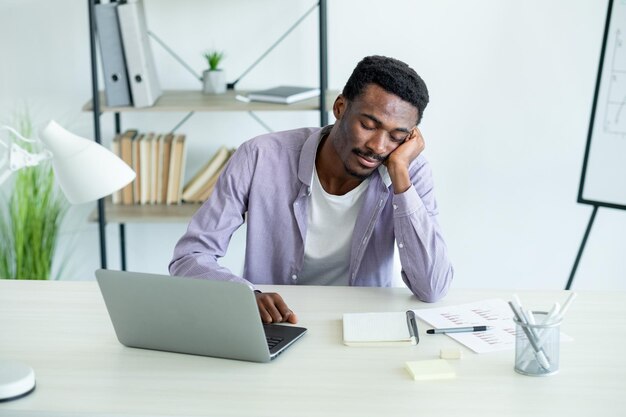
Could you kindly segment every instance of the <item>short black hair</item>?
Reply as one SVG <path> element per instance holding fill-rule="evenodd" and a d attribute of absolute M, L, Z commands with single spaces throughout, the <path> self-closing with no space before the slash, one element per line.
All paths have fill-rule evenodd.
<path fill-rule="evenodd" d="M 395 95 L 417 108 L 418 112 L 418 125 L 421 120 L 425 109 L 429 101 L 429 95 L 426 85 L 420 76 L 410 67 L 402 61 L 388 57 L 376 55 L 363 58 L 356 66 L 343 89 L 342 94 L 346 99 L 352 101 L 361 95 L 364 89 L 371 84 L 376 84 L 386 91 Z"/>

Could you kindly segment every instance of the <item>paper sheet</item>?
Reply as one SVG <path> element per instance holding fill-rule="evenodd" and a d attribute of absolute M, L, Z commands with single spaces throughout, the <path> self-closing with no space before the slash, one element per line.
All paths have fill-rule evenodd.
<path fill-rule="evenodd" d="M 490 330 L 482 332 L 466 333 L 452 333 L 446 334 L 477 353 L 482 353 L 514 349 L 515 345 L 515 325 L 513 321 L 513 314 L 508 304 L 503 299 L 489 299 L 482 301 L 460 305 L 414 310 L 415 314 L 421 319 L 435 328 L 461 327 L 485 325 L 495 327 Z"/>

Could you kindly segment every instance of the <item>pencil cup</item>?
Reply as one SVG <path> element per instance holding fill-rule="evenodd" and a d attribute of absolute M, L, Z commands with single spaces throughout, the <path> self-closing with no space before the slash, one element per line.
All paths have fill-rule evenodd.
<path fill-rule="evenodd" d="M 529 376 L 545 376 L 552 375 L 558 372 L 559 368 L 560 334 L 560 320 L 548 323 L 544 323 L 547 316 L 548 312 L 533 312 L 534 320 L 536 324 L 524 323 L 514 318 L 516 325 L 515 371 L 521 374 Z"/>

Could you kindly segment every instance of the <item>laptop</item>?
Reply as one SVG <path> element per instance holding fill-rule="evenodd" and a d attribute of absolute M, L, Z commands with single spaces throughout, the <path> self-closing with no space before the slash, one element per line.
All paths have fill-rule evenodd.
<path fill-rule="evenodd" d="M 305 328 L 279 324 L 264 325 L 260 318 L 254 293 L 246 284 L 203 279 L 100 269 L 95 272 L 96 277 L 117 337 L 123 346 L 256 362 L 268 362 L 279 355 L 306 332 Z"/>

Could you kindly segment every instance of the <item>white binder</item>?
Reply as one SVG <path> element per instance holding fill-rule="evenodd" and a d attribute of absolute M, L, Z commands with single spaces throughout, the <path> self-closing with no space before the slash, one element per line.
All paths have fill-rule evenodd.
<path fill-rule="evenodd" d="M 117 3 L 111 3 L 107 4 L 95 4 L 95 13 L 96 27 L 102 61 L 103 73 L 105 88 L 106 105 L 111 106 L 130 106 L 132 103 L 129 84 L 126 67 L 117 13 Z"/>
<path fill-rule="evenodd" d="M 143 3 L 139 0 L 128 0 L 127 3 L 118 5 L 118 16 L 127 66 L 133 103 L 135 107 L 147 107 L 153 105 L 162 93 L 159 82 L 148 35 Z"/>

